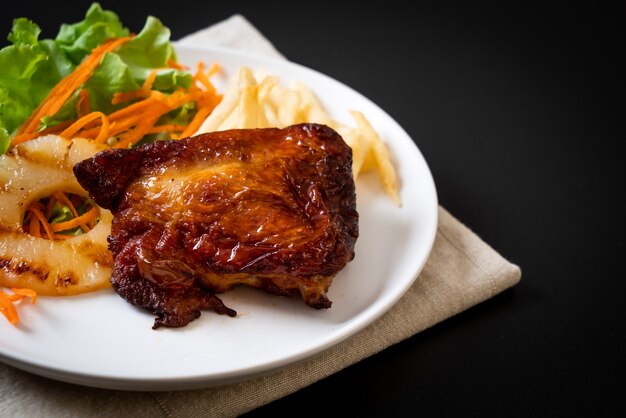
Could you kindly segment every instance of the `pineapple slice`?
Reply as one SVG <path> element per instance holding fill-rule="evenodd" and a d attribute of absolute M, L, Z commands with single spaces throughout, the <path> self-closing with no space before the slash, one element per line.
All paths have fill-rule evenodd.
<path fill-rule="evenodd" d="M 100 220 L 96 226 L 88 232 L 65 240 L 50 240 L 29 235 L 22 226 L 26 208 L 32 203 L 59 190 L 84 196 L 88 195 L 73 176 L 72 168 L 74 164 L 93 155 L 107 147 L 82 139 L 66 140 L 58 136 L 49 135 L 32 140 L 19 145 L 0 157 L 0 286 L 30 288 L 43 295 L 65 296 L 94 291 L 108 286 L 112 263 L 112 257 L 107 247 L 107 238 L 110 233 L 112 216 L 110 212 L 98 207 Z"/>

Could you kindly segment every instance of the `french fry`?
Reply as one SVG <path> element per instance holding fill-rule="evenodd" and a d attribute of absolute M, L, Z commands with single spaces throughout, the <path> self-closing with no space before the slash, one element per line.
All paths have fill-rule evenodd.
<path fill-rule="evenodd" d="M 286 90 L 283 97 L 283 101 L 278 109 L 278 116 L 281 123 L 283 127 L 289 126 L 295 124 L 298 113 L 299 106 L 301 101 L 299 93 L 290 90 Z"/>
<path fill-rule="evenodd" d="M 269 127 L 280 127 L 280 122 L 276 111 L 272 104 L 266 101 L 263 105 L 263 112 L 266 119 Z"/>
<path fill-rule="evenodd" d="M 290 89 L 279 83 L 279 78 L 267 74 L 266 70 L 258 69 L 254 72 L 249 67 L 242 67 L 229 84 L 221 102 L 204 122 L 196 134 L 220 130 L 276 127 L 281 128 L 299 123 L 317 123 L 326 125 L 337 131 L 351 148 L 353 157 L 352 170 L 355 178 L 362 172 L 374 169 L 378 171 L 385 191 L 397 205 L 401 204 L 398 192 L 398 181 L 387 147 L 361 112 L 351 111 L 351 115 L 356 123 L 356 127 L 343 124 L 330 117 L 311 89 L 299 82 L 294 83 Z"/>
<path fill-rule="evenodd" d="M 401 203 L 397 190 L 398 188 L 396 174 L 392 164 L 389 152 L 386 146 L 382 141 L 369 122 L 361 112 L 355 111 L 350 112 L 362 134 L 367 136 L 370 142 L 370 146 L 375 158 L 376 163 L 384 188 L 386 192 L 399 207 Z"/>
<path fill-rule="evenodd" d="M 239 100 L 239 91 L 247 86 L 257 84 L 250 68 L 242 66 L 237 74 L 229 83 L 226 91 L 220 103 L 207 118 L 195 133 L 195 135 L 202 133 L 211 132 L 218 130 L 224 130 L 223 125 L 229 125 L 224 123 L 237 107 Z M 233 129 L 231 127 L 226 129 Z"/>
<path fill-rule="evenodd" d="M 276 112 L 268 102 L 268 98 L 271 91 L 279 82 L 278 78 L 271 76 L 262 77 L 262 82 L 258 84 L 258 103 L 259 109 L 257 117 L 258 119 L 258 127 L 261 128 L 274 127 L 278 126 L 278 119 Z M 260 76 L 258 76 L 255 71 L 255 76 L 258 80 Z"/>
<path fill-rule="evenodd" d="M 258 84 L 247 86 L 240 90 L 237 120 L 235 128 L 238 129 L 253 129 L 258 127 Z"/>
<path fill-rule="evenodd" d="M 306 115 L 306 122 L 324 124 L 329 126 L 333 125 L 331 118 L 323 108 L 315 95 L 307 86 L 300 82 L 296 82 L 293 86 L 294 90 L 300 93 L 304 110 Z"/>
<path fill-rule="evenodd" d="M 230 114 L 226 116 L 224 120 L 215 131 L 220 131 L 232 129 L 235 129 L 238 120 L 239 110 L 238 106 L 236 105 Z"/>
<path fill-rule="evenodd" d="M 236 108 L 239 86 L 239 74 L 237 74 L 229 83 L 226 91 L 221 101 L 201 125 L 199 129 L 195 133 L 195 135 L 208 132 L 216 131 L 228 116 Z"/>

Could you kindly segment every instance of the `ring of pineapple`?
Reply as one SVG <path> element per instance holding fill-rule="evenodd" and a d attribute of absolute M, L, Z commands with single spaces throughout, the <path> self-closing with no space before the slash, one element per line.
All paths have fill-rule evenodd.
<path fill-rule="evenodd" d="M 35 139 L 19 145 L 0 157 L 0 286 L 30 288 L 43 295 L 65 296 L 94 291 L 108 286 L 113 258 L 107 248 L 107 238 L 110 233 L 112 216 L 109 211 L 99 208 L 99 223 L 90 231 L 67 240 L 51 240 L 35 237 L 25 232 L 22 225 L 25 210 L 30 204 L 59 190 L 84 196 L 88 195 L 74 177 L 72 170 L 74 164 L 93 155 L 105 147 L 83 139 L 66 140 L 57 136 L 50 135 Z"/>

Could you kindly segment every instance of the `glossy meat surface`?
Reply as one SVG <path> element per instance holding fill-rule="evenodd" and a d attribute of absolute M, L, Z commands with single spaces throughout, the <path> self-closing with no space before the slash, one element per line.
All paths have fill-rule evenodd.
<path fill-rule="evenodd" d="M 354 245 L 358 235 L 358 218 L 351 166 L 351 150 L 336 132 L 323 125 L 303 124 L 280 129 L 235 130 L 205 134 L 177 141 L 160 141 L 134 149 L 105 151 L 76 165 L 74 171 L 77 179 L 99 205 L 112 211 L 114 215 L 109 245 L 114 257 L 114 267 L 111 281 L 115 290 L 129 302 L 148 309 L 157 315 L 155 326 L 183 326 L 200 315 L 200 309 L 212 309 L 219 313 L 235 315 L 234 311 L 225 307 L 214 294 L 225 291 L 238 284 L 244 284 L 282 295 L 300 295 L 306 304 L 315 308 L 328 308 L 331 304 L 326 295 L 333 278 L 354 256 Z"/>

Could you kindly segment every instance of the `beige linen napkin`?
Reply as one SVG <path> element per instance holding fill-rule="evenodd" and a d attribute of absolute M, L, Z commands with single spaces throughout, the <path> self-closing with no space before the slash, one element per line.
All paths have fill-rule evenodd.
<path fill-rule="evenodd" d="M 238 383 L 201 390 L 178 392 L 125 392 L 88 388 L 45 379 L 0 363 L 0 416 L 58 417 L 63 416 L 113 417 L 126 416 L 167 417 L 218 416 L 236 416 L 290 394 L 388 347 L 495 295 L 517 283 L 521 277 L 520 269 L 503 258 L 444 209 L 440 207 L 438 229 L 434 246 L 426 265 L 414 284 L 398 303 L 377 321 L 352 337 L 316 357 L 269 375 Z M 181 45 L 214 45 L 245 49 L 260 54 L 281 57 L 271 44 L 242 16 L 234 16 L 225 21 L 182 39 Z"/>

